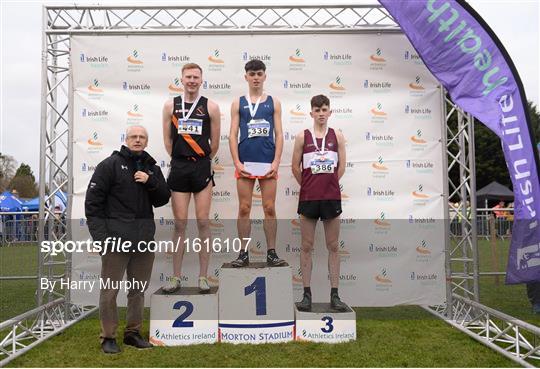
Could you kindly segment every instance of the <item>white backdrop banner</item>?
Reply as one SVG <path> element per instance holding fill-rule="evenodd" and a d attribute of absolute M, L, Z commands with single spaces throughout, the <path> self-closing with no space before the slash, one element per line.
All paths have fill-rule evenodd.
<path fill-rule="evenodd" d="M 127 125 L 144 125 L 149 131 L 149 151 L 167 176 L 170 161 L 163 144 L 161 115 L 164 102 L 183 92 L 180 80 L 181 67 L 188 62 L 198 63 L 203 69 L 202 94 L 219 104 L 221 112 L 221 143 L 213 164 L 216 172 L 211 213 L 213 237 L 236 237 L 237 196 L 234 169 L 228 147 L 231 102 L 247 91 L 243 66 L 249 59 L 263 60 L 267 66 L 266 92 L 281 101 L 285 142 L 279 175 L 276 211 L 279 222 L 277 250 L 292 266 L 295 298 L 300 298 L 302 287 L 299 264 L 300 234 L 296 212 L 299 188 L 291 173 L 290 166 L 295 134 L 313 125 L 309 115 L 311 97 L 323 93 L 330 98 L 332 111 L 329 126 L 342 131 L 346 138 L 347 163 L 345 175 L 341 180 L 343 207 L 340 247 L 341 260 L 340 293 L 345 301 L 355 306 L 387 306 L 399 304 L 439 304 L 445 300 L 444 235 L 445 181 L 442 99 L 441 87 L 423 64 L 403 34 L 325 34 L 265 35 L 118 36 L 73 36 L 71 42 L 74 144 L 73 155 L 74 191 L 72 213 L 74 238 L 88 238 L 84 212 L 85 191 L 96 165 L 122 145 Z M 319 225 L 314 256 L 312 286 L 315 301 L 327 301 L 330 294 L 323 228 Z M 73 280 L 95 280 L 99 278 L 100 256 L 88 254 L 73 254 Z M 150 292 L 154 291 L 172 275 L 171 256 L 162 252 L 156 256 Z M 172 239 L 172 212 L 169 204 L 155 211 L 158 228 L 156 239 Z M 263 260 L 266 253 L 262 222 L 254 222 L 251 256 Z M 184 259 L 184 285 L 196 285 L 198 274 L 197 256 L 191 252 Z M 217 283 L 220 265 L 235 255 L 222 253 L 212 255 L 210 274 L 212 283 Z M 72 291 L 73 302 L 97 305 L 98 291 Z M 263 219 L 260 189 L 255 186 L 252 219 Z M 125 303 L 125 296 L 120 294 L 119 304 Z M 195 218 L 192 204 L 190 214 Z"/>

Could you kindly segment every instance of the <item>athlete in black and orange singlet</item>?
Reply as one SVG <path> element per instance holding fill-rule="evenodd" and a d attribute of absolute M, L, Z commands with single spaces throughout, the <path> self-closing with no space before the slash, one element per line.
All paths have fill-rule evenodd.
<path fill-rule="evenodd" d="M 184 90 L 183 95 L 166 102 L 163 109 L 163 134 L 166 151 L 171 157 L 171 166 L 167 182 L 171 190 L 172 208 L 175 221 L 175 229 L 172 244 L 181 246 L 173 252 L 173 275 L 163 289 L 164 293 L 172 293 L 180 289 L 181 269 L 185 244 L 184 240 L 187 223 L 189 203 L 193 194 L 200 241 L 204 242 L 210 237 L 209 220 L 209 214 L 212 194 L 213 178 L 211 166 L 211 160 L 218 150 L 220 133 L 220 114 L 218 105 L 199 94 L 200 87 L 202 83 L 202 70 L 200 66 L 194 63 L 189 63 L 183 66 L 181 82 Z M 209 261 L 209 250 L 203 247 L 199 253 L 199 288 L 203 293 L 210 290 L 207 279 L 207 273 Z"/>

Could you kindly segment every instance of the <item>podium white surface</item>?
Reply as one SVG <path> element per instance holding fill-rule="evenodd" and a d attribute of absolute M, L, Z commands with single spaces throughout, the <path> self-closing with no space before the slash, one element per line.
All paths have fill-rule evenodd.
<path fill-rule="evenodd" d="M 347 342 L 356 340 L 356 312 L 349 307 L 347 312 L 338 312 L 330 308 L 330 303 L 312 303 L 312 312 L 307 312 L 299 311 L 295 304 L 294 308 L 296 321 L 295 339 L 299 341 L 305 341 L 331 343 Z"/>
<path fill-rule="evenodd" d="M 172 294 L 164 294 L 161 288 L 154 293 L 151 298 L 150 329 L 150 342 L 155 346 L 172 346 L 208 343 L 214 343 L 218 341 L 218 288 L 211 288 L 210 293 L 200 293 L 197 287 L 183 287 L 178 291 Z"/>
<path fill-rule="evenodd" d="M 219 296 L 219 334 L 221 342 L 234 343 L 250 343 L 254 344 L 286 342 L 294 340 L 294 315 L 293 306 L 292 277 L 291 269 L 288 265 L 280 267 L 269 267 L 261 261 L 242 268 L 234 268 L 228 263 L 223 265 L 219 274 L 220 281 Z"/>

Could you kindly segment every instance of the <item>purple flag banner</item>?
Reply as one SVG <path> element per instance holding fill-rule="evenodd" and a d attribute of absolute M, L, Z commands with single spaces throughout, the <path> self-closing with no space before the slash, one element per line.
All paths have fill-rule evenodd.
<path fill-rule="evenodd" d="M 513 231 L 507 268 L 506 282 L 511 284 L 536 281 L 540 281 L 540 200 L 539 167 L 532 136 L 532 131 L 523 86 L 513 63 L 499 40 L 482 18 L 464 0 L 379 0 L 400 26 L 430 71 L 447 89 L 453 101 L 464 110 L 470 113 L 500 137 L 507 165 L 513 182 L 515 211 Z"/>

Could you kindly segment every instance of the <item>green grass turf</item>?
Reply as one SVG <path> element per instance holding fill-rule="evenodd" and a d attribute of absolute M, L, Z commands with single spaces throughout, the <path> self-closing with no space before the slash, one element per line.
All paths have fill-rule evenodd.
<path fill-rule="evenodd" d="M 11 362 L 7 367 L 71 367 L 75 366 L 86 367 L 236 367 L 397 367 L 514 367 L 514 363 L 484 346 L 418 307 L 414 306 L 401 306 L 389 308 L 357 308 L 357 341 L 334 345 L 296 342 L 284 344 L 258 345 L 237 345 L 223 344 L 160 348 L 142 351 L 123 346 L 124 353 L 112 357 L 101 354 L 98 341 L 99 323 L 95 314 Z M 515 317 L 540 326 L 540 318 L 532 314 L 523 285 L 510 286 L 504 285 L 504 277 L 496 287 L 493 277 L 482 277 L 480 281 L 481 302 Z M 1 321 L 21 313 L 35 306 L 34 294 L 36 285 L 35 280 L 25 281 L 0 281 Z M 0 247 L 0 275 L 34 275 L 37 268 L 37 246 Z M 490 244 L 486 241 L 479 241 L 480 271 L 492 271 Z M 498 241 L 500 270 L 505 270 L 508 242 Z M 143 334 L 148 334 L 148 322 L 146 322 Z M 126 312 L 121 308 L 121 317 Z"/>
<path fill-rule="evenodd" d="M 27 280 L 0 280 L 0 322 L 20 314 L 36 306 L 35 293 L 37 286 L 37 279 Z M 21 245 L 5 246 L 0 247 L 0 276 L 26 276 L 37 275 L 38 256 L 37 245 L 19 244 Z"/>
<path fill-rule="evenodd" d="M 122 345 L 123 353 L 113 356 L 105 355 L 100 352 L 97 335 L 99 331 L 98 321 L 94 318 L 84 320 L 62 334 L 47 341 L 35 349 L 9 363 L 7 367 L 33 367 L 37 366 L 54 367 L 74 366 L 81 367 L 282 367 L 504 367 L 514 367 L 514 363 L 480 344 L 419 308 L 405 307 L 357 309 L 357 342 L 332 345 L 294 342 L 285 344 L 247 345 L 217 344 L 182 347 L 153 348 L 144 352 Z M 148 334 L 146 325 L 143 334 Z"/>

